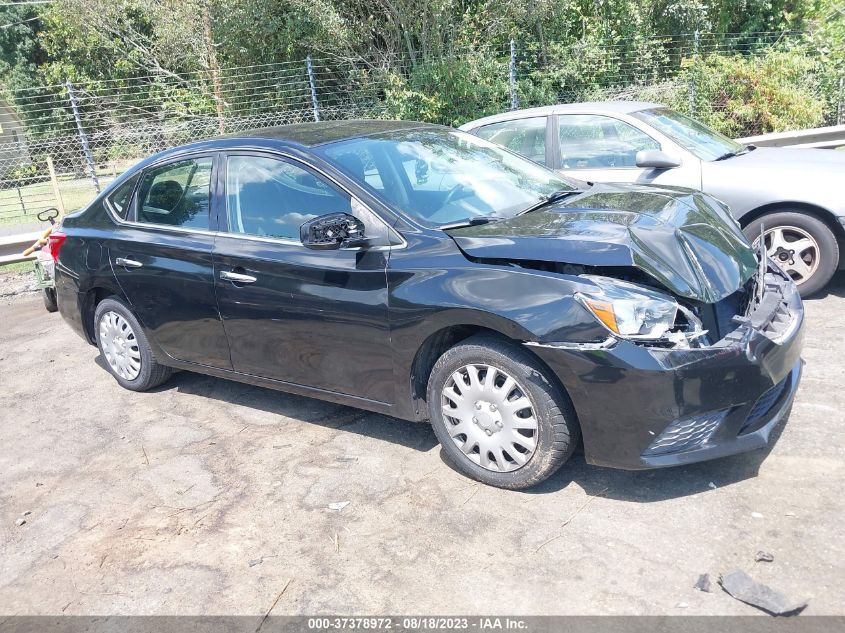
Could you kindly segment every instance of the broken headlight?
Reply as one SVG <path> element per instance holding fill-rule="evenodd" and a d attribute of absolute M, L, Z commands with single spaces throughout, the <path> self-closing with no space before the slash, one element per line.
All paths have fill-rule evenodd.
<path fill-rule="evenodd" d="M 675 300 L 666 295 L 646 287 L 605 277 L 590 275 L 580 276 L 598 286 L 596 291 L 579 292 L 576 297 L 598 321 L 615 334 L 626 338 L 649 339 L 657 340 L 665 337 L 674 328 L 679 306 Z"/>

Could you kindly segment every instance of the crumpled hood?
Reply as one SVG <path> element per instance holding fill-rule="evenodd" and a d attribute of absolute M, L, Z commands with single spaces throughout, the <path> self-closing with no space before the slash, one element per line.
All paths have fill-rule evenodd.
<path fill-rule="evenodd" d="M 743 234 L 714 200 L 691 190 L 656 186 L 600 184 L 549 207 L 520 216 L 483 225 L 454 229 L 447 231 L 463 252 L 474 258 L 553 262 L 593 266 L 633 266 L 651 276 L 679 296 L 710 303 L 714 303 L 742 287 L 756 270 L 756 258 Z"/>

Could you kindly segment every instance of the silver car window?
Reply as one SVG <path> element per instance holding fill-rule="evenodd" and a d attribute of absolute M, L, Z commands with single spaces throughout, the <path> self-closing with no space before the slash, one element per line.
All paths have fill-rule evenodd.
<path fill-rule="evenodd" d="M 507 148 L 529 159 L 542 164 L 546 164 L 546 134 L 547 116 L 511 120 L 483 126 L 476 130 L 475 135 Z"/>
<path fill-rule="evenodd" d="M 597 169 L 636 168 L 636 156 L 639 151 L 653 149 L 661 149 L 660 143 L 632 125 L 608 116 L 598 115 L 574 114 L 558 116 L 561 169 Z"/>

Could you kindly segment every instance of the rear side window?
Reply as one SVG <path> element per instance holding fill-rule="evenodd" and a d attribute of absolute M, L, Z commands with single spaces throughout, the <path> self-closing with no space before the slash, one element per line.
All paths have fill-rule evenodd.
<path fill-rule="evenodd" d="M 227 194 L 227 215 L 229 232 L 255 236 L 279 238 L 299 241 L 301 224 L 321 215 L 339 212 L 351 213 L 351 198 L 336 189 L 324 179 L 294 164 L 281 159 L 253 156 L 228 156 L 227 163 L 226 190 Z"/>
<path fill-rule="evenodd" d="M 541 164 L 546 164 L 546 117 L 533 117 L 531 118 L 519 119 L 487 125 L 476 130 L 476 135 L 489 141 L 505 147 L 529 159 Z"/>
<path fill-rule="evenodd" d="M 140 176 L 136 175 L 128 180 L 114 191 L 107 199 L 115 215 L 121 219 L 127 219 L 132 194 Z"/>
<path fill-rule="evenodd" d="M 210 185 L 213 161 L 212 157 L 202 157 L 172 163 L 146 171 L 139 190 L 137 220 L 144 223 L 209 230 Z"/>

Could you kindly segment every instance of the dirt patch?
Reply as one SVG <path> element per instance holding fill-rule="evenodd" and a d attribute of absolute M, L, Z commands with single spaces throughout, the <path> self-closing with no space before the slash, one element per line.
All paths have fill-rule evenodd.
<path fill-rule="evenodd" d="M 11 303 L 23 297 L 28 297 L 39 291 L 34 270 L 30 269 L 22 271 L 20 270 L 6 271 L 0 270 L 0 303 L 5 304 Z"/>

